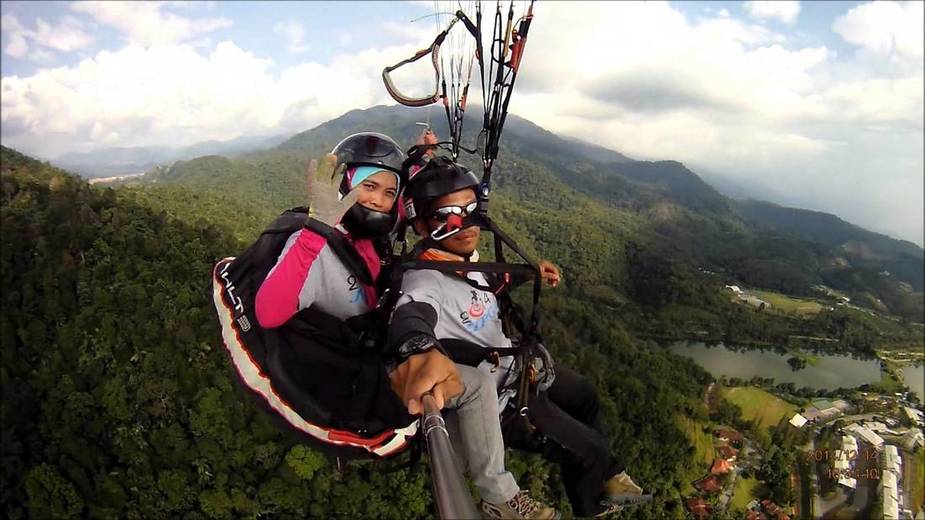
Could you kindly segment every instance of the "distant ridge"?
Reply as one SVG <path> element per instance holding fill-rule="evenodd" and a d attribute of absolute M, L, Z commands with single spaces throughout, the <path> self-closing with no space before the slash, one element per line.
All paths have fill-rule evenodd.
<path fill-rule="evenodd" d="M 142 173 L 156 166 L 180 160 L 187 160 L 206 155 L 228 155 L 233 156 L 274 146 L 287 137 L 282 135 L 273 136 L 243 136 L 225 141 L 206 141 L 183 147 L 112 147 L 81 153 L 67 153 L 51 161 L 55 165 L 89 178 Z"/>

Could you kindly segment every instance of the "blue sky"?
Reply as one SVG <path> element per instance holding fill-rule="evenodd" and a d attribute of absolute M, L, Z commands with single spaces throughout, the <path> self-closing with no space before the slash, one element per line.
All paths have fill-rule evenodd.
<path fill-rule="evenodd" d="M 324 62 L 329 62 L 335 52 L 354 52 L 392 40 L 396 36 L 382 34 L 376 24 L 385 21 L 401 24 L 434 12 L 428 2 L 364 2 L 349 6 L 342 2 L 235 2 L 193 2 L 185 6 L 165 9 L 179 14 L 228 18 L 232 26 L 211 32 L 208 40 L 230 39 L 259 56 L 272 58 L 278 68 L 289 66 L 307 57 Z M 35 27 L 38 18 L 53 24 L 65 16 L 76 17 L 93 28 L 94 44 L 71 52 L 57 52 L 48 61 L 38 61 L 6 55 L 0 63 L 1 76 L 29 75 L 39 68 L 72 64 L 101 50 L 116 50 L 126 42 L 118 30 L 95 22 L 90 15 L 73 11 L 70 1 L 2 1 L 0 13 L 16 16 L 26 27 Z M 807 45 L 823 44 L 839 52 L 851 52 L 853 48 L 828 28 L 836 16 L 863 2 L 826 2 L 802 2 L 799 15 L 792 25 L 775 18 L 768 18 L 768 25 L 787 34 L 796 43 Z M 748 14 L 743 2 L 682 1 L 669 4 L 692 18 L 716 16 L 723 8 L 733 16 L 747 18 Z M 287 53 L 287 42 L 284 36 L 273 31 L 275 25 L 293 21 L 302 25 L 308 47 L 302 54 Z M 420 26 L 426 26 L 430 23 L 427 19 L 414 22 Z M 3 46 L 7 45 L 9 36 L 3 36 Z"/>
<path fill-rule="evenodd" d="M 835 213 L 853 223 L 923 244 L 923 154 L 923 60 L 923 2 L 539 2 L 511 111 L 557 133 L 592 141 L 641 160 L 673 159 L 753 188 L 774 202 Z M 68 153 L 117 146 L 176 146 L 248 135 L 274 135 L 305 130 L 354 108 L 392 102 L 379 79 L 382 69 L 430 43 L 436 33 L 435 18 L 410 21 L 434 12 L 434 2 L 1 2 L 2 142 L 46 160 Z M 411 70 L 412 85 L 424 85 L 430 76 L 426 69 Z M 456 9 L 454 3 L 439 5 L 441 11 Z"/>

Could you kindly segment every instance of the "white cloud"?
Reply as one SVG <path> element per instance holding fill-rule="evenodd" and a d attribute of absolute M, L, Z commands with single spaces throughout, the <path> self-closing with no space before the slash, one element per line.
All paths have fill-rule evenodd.
<path fill-rule="evenodd" d="M 120 31 L 124 39 L 130 44 L 145 46 L 178 44 L 197 38 L 206 33 L 231 27 L 233 22 L 226 18 L 188 18 L 179 16 L 165 10 L 166 4 L 151 2 L 107 2 L 76 2 L 70 5 L 72 10 L 89 15 L 102 24 L 113 27 Z"/>
<path fill-rule="evenodd" d="M 287 44 L 287 51 L 291 53 L 302 53 L 308 51 L 311 47 L 304 42 L 304 29 L 301 23 L 293 21 L 287 21 L 285 22 L 279 22 L 273 27 L 274 32 L 283 36 Z"/>
<path fill-rule="evenodd" d="M 922 241 L 923 74 L 922 61 L 905 60 L 902 67 L 882 57 L 869 56 L 862 62 L 822 46 L 795 46 L 783 35 L 735 18 L 688 19 L 668 4 L 615 2 L 578 5 L 544 4 L 533 24 L 511 110 L 553 130 L 614 148 L 632 157 L 650 160 L 672 158 L 744 179 L 762 178 L 765 185 L 781 194 L 798 193 L 803 197 L 787 199 L 804 207 L 832 211 L 849 220 L 918 242 Z M 865 145 L 887 135 L 906 145 L 892 148 L 889 156 L 876 163 L 866 157 L 877 151 Z M 904 186 L 907 191 L 891 190 L 892 203 L 888 204 L 876 196 L 889 186 Z M 581 27 L 579 31 L 559 31 L 563 27 Z"/>
<path fill-rule="evenodd" d="M 387 48 L 334 57 L 331 65 L 306 62 L 275 75 L 270 72 L 271 61 L 260 58 L 227 40 L 204 53 L 189 45 L 144 47 L 132 45 L 116 51 L 104 51 L 73 66 L 41 70 L 31 77 L 3 77 L 2 82 L 2 122 L 4 143 L 30 150 L 45 148 L 43 156 L 55 156 L 67 151 L 88 149 L 105 145 L 133 146 L 172 145 L 215 139 L 229 139 L 245 134 L 302 130 L 358 107 L 364 107 L 389 101 L 380 79 L 382 63 L 413 52 L 413 47 Z M 69 138 L 63 146 L 56 142 L 55 150 L 47 149 L 46 137 L 67 134 Z"/>
<path fill-rule="evenodd" d="M 764 1 L 757 0 L 745 2 L 744 7 L 747 13 L 752 17 L 760 19 L 776 19 L 786 24 L 791 25 L 795 23 L 800 12 L 800 3 L 796 1 L 778 0 Z"/>
<path fill-rule="evenodd" d="M 897 54 L 917 59 L 920 65 L 925 49 L 925 3 L 920 1 L 904 2 L 885 2 L 866 3 L 852 9 L 833 23 L 832 29 L 847 41 L 879 54 L 886 55 Z"/>
<path fill-rule="evenodd" d="M 35 29 L 28 29 L 14 14 L 4 14 L 2 18 L 2 32 L 10 38 L 3 50 L 5 54 L 15 58 L 27 58 L 33 61 L 48 61 L 54 57 L 53 51 L 68 53 L 87 48 L 93 43 L 94 39 L 85 29 L 83 23 L 77 18 L 70 16 L 62 17 L 57 24 L 50 23 L 40 17 L 35 20 Z"/>
<path fill-rule="evenodd" d="M 0 26 L 2 26 L 2 33 L 9 38 L 8 43 L 3 47 L 3 52 L 8 55 L 15 58 L 22 58 L 28 53 L 29 46 L 26 40 L 25 31 L 25 27 L 21 24 L 16 16 L 11 14 L 4 14 L 0 19 Z"/>
<path fill-rule="evenodd" d="M 38 43 L 46 47 L 63 52 L 69 52 L 87 47 L 93 42 L 93 37 L 84 31 L 82 22 L 73 16 L 65 16 L 58 25 L 51 25 L 41 18 L 36 19 L 36 29 L 31 37 Z"/>

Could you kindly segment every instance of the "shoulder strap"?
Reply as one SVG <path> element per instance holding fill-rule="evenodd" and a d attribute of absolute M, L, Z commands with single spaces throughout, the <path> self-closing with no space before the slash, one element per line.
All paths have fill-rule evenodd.
<path fill-rule="evenodd" d="M 360 282 L 366 285 L 374 285 L 374 281 L 368 267 L 355 248 L 349 244 L 344 235 L 331 226 L 326 224 L 311 217 L 305 221 L 304 227 L 312 231 L 325 238 L 327 243 L 335 254 L 350 272 L 356 276 Z"/>

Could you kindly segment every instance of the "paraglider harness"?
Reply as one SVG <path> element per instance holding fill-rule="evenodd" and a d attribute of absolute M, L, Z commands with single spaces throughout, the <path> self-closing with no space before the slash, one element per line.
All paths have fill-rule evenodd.
<path fill-rule="evenodd" d="M 339 231 L 308 216 L 308 208 L 300 207 L 288 210 L 275 220 L 246 251 L 236 258 L 226 258 L 217 263 L 213 272 L 214 303 L 220 319 L 225 346 L 240 380 L 258 397 L 257 401 L 313 446 L 328 454 L 349 459 L 388 457 L 404 451 L 418 432 L 418 421 L 410 415 L 391 389 L 380 344 L 385 324 L 381 307 L 343 322 L 313 307 L 300 311 L 281 327 L 266 330 L 257 323 L 254 304 L 257 291 L 274 265 L 292 233 L 304 228 L 325 238 L 328 245 L 345 266 L 363 283 L 373 285 L 374 281 L 364 261 Z"/>

